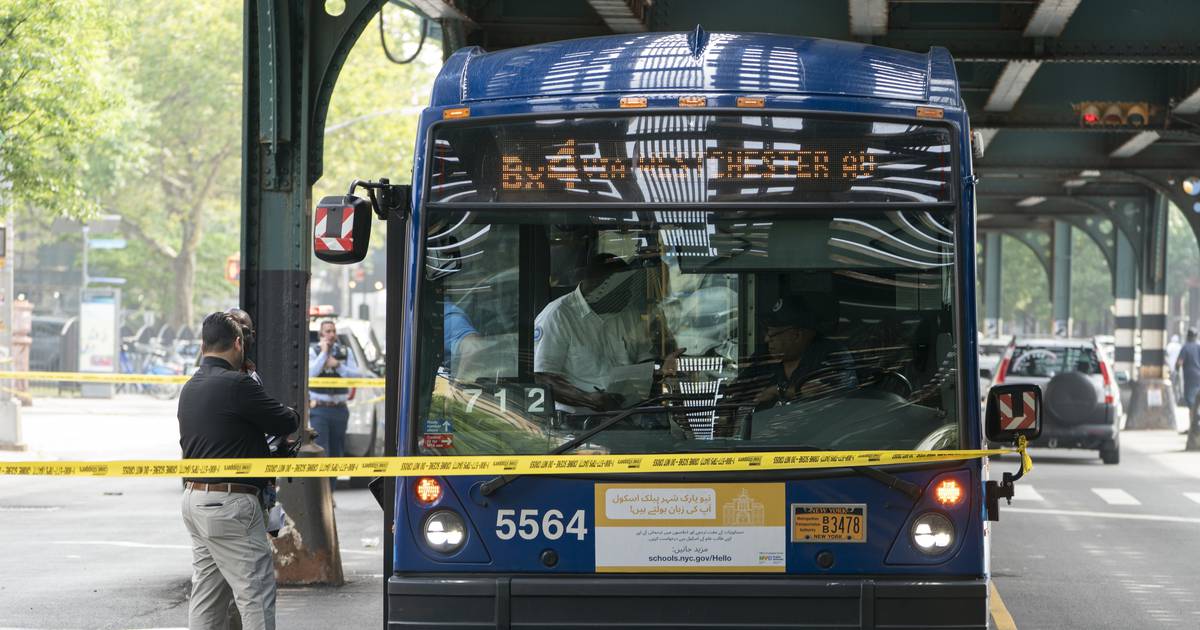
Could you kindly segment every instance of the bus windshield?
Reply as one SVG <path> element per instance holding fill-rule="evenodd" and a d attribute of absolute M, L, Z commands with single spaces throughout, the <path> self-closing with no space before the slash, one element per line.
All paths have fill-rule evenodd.
<path fill-rule="evenodd" d="M 695 452 L 709 450 L 958 448 L 960 440 L 956 369 L 954 211 L 720 209 L 716 210 L 572 209 L 490 209 L 484 203 L 472 209 L 427 208 L 425 267 L 418 306 L 416 451 L 427 454 L 545 453 L 614 414 L 637 410 L 576 450 L 587 453 Z"/>
<path fill-rule="evenodd" d="M 853 118 L 715 112 L 455 122 L 434 127 L 422 220 L 426 237 L 417 318 L 415 451 L 428 454 L 545 453 L 619 413 L 627 416 L 577 448 L 576 452 L 648 453 L 714 450 L 955 448 L 960 445 L 955 328 L 955 209 L 951 130 L 941 125 Z"/>

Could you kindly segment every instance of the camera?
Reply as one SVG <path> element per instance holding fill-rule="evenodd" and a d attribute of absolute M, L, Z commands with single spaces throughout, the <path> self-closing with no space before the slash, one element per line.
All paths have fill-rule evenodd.
<path fill-rule="evenodd" d="M 341 344 L 335 343 L 330 347 L 330 356 L 334 359 L 340 361 L 345 361 L 347 358 L 348 351 L 347 347 Z"/>

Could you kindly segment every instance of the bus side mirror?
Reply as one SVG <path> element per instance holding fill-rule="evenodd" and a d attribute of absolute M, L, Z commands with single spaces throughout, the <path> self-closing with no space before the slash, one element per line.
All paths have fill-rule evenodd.
<path fill-rule="evenodd" d="M 1037 439 L 1041 432 L 1042 395 L 1040 387 L 1032 384 L 993 385 L 988 393 L 985 416 L 985 432 L 989 441 L 997 443 L 1013 443 L 1022 435 L 1029 440 Z"/>
<path fill-rule="evenodd" d="M 350 264 L 362 261 L 368 252 L 372 213 L 372 205 L 370 201 L 354 195 L 328 196 L 321 199 L 314 213 L 313 247 L 317 258 L 325 262 L 336 264 Z"/>

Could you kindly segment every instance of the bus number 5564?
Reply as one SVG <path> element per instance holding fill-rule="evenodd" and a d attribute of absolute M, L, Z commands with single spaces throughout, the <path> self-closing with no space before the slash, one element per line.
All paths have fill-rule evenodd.
<path fill-rule="evenodd" d="M 584 510 L 577 510 L 564 526 L 564 514 L 559 510 L 551 509 L 544 512 L 539 520 L 539 509 L 522 509 L 518 511 L 513 509 L 501 509 L 497 511 L 496 534 L 500 540 L 509 540 L 519 535 L 523 540 L 532 540 L 541 535 L 550 540 L 558 540 L 565 534 L 574 534 L 578 540 L 584 540 L 588 532 L 585 523 Z"/>

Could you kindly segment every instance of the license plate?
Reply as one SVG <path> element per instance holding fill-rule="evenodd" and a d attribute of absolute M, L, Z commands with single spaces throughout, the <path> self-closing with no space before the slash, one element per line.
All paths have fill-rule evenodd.
<path fill-rule="evenodd" d="M 866 504 L 791 504 L 791 516 L 792 542 L 862 543 L 866 542 L 867 521 Z"/>

